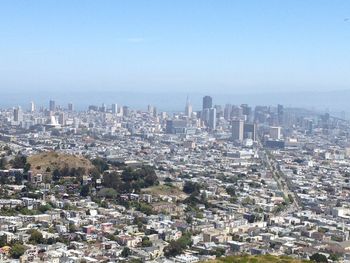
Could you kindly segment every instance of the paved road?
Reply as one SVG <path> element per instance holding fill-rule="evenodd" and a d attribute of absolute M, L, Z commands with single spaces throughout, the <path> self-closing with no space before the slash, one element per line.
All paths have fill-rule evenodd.
<path fill-rule="evenodd" d="M 289 205 L 286 210 L 281 211 L 280 215 L 282 216 L 286 216 L 286 215 L 296 211 L 300 210 L 300 207 L 297 201 L 297 199 L 295 193 L 288 187 L 289 183 L 287 176 L 277 169 L 277 163 L 273 156 L 269 156 L 269 155 L 266 149 L 264 149 L 261 145 L 259 152 L 263 161 L 267 167 L 272 173 L 273 177 L 276 181 L 280 190 L 283 191 L 284 196 L 287 198 L 290 196 L 294 197 L 293 198 L 293 202 L 289 204 Z"/>

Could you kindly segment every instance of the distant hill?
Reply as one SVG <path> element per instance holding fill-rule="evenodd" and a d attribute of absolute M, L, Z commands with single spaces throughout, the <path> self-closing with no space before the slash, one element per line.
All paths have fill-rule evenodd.
<path fill-rule="evenodd" d="M 263 255 L 259 256 L 243 255 L 245 256 L 230 256 L 221 258 L 214 260 L 209 261 L 205 261 L 205 263 L 295 263 L 310 262 L 312 261 L 304 260 L 298 260 L 290 257 L 284 256 Z"/>
<path fill-rule="evenodd" d="M 81 156 L 72 155 L 59 153 L 55 152 L 46 152 L 30 156 L 27 160 L 31 165 L 31 170 L 36 174 L 40 173 L 44 173 L 48 171 L 53 171 L 56 169 L 63 169 L 66 165 L 69 169 L 76 168 L 84 168 L 87 172 L 93 166 L 89 160 Z"/>

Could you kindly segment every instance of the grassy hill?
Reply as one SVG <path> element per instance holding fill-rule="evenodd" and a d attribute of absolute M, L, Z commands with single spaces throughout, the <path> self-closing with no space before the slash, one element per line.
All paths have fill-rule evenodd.
<path fill-rule="evenodd" d="M 143 189 L 141 191 L 144 193 L 155 195 L 169 195 L 176 196 L 180 199 L 184 199 L 188 196 L 186 194 L 177 187 L 175 186 L 167 185 L 163 184 L 165 185 L 159 185 Z"/>
<path fill-rule="evenodd" d="M 86 169 L 86 171 L 93 167 L 93 166 L 89 160 L 81 156 L 78 156 L 53 152 L 46 152 L 30 156 L 27 160 L 31 165 L 31 170 L 36 174 L 40 173 L 44 173 L 48 171 L 52 171 L 56 169 L 61 169 L 66 166 L 70 168 L 77 168 L 81 167 Z"/>
<path fill-rule="evenodd" d="M 290 257 L 284 256 L 263 255 L 259 256 L 243 255 L 245 256 L 231 256 L 225 257 L 210 261 L 206 261 L 206 262 L 213 263 L 296 263 L 309 262 L 311 261 L 303 260 L 298 260 Z"/>

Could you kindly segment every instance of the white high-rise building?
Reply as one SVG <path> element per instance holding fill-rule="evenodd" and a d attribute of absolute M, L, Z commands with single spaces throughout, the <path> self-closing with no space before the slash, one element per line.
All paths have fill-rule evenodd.
<path fill-rule="evenodd" d="M 193 112 L 192 106 L 190 102 L 188 97 L 187 97 L 185 109 L 185 116 L 190 117 L 192 116 L 192 112 Z"/>
<path fill-rule="evenodd" d="M 30 112 L 33 112 L 31 113 L 35 112 L 35 105 L 33 101 L 31 101 L 30 104 Z"/>

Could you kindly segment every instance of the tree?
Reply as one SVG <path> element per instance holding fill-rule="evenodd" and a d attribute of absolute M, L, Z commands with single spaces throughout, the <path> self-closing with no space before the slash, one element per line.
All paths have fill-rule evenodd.
<path fill-rule="evenodd" d="M 198 195 L 200 192 L 200 185 L 198 183 L 189 181 L 186 181 L 183 188 L 183 191 L 188 194 L 193 194 Z"/>
<path fill-rule="evenodd" d="M 339 259 L 339 255 L 335 254 L 331 253 L 333 254 L 330 254 L 329 259 L 333 261 L 338 261 Z"/>
<path fill-rule="evenodd" d="M 231 196 L 236 196 L 235 187 L 234 186 L 230 186 L 226 188 L 226 192 Z"/>
<path fill-rule="evenodd" d="M 111 173 L 105 174 L 103 177 L 103 185 L 108 188 L 112 188 L 116 190 L 120 190 L 119 189 L 122 183 L 120 176 L 117 173 L 113 172 Z"/>
<path fill-rule="evenodd" d="M 226 252 L 225 249 L 221 248 L 216 248 L 214 254 L 217 258 L 221 257 L 226 254 L 224 253 Z"/>
<path fill-rule="evenodd" d="M 124 247 L 124 248 L 121 253 L 121 256 L 125 258 L 127 258 L 130 254 L 131 256 L 131 251 L 128 247 Z"/>
<path fill-rule="evenodd" d="M 98 192 L 98 196 L 107 198 L 111 199 L 116 198 L 118 193 L 117 192 L 115 189 L 111 188 L 103 188 Z"/>
<path fill-rule="evenodd" d="M 151 247 L 153 245 L 151 241 L 150 241 L 148 237 L 146 237 L 146 236 L 142 238 L 142 241 L 141 246 L 144 247 Z"/>
<path fill-rule="evenodd" d="M 43 243 L 44 239 L 42 233 L 37 230 L 33 229 L 35 230 L 31 230 L 29 240 L 30 243 L 35 244 L 39 244 Z"/>
<path fill-rule="evenodd" d="M 188 232 L 187 232 L 183 234 L 182 237 L 175 241 L 174 240 L 170 242 L 170 244 L 166 247 L 164 249 L 164 253 L 166 257 L 173 257 L 178 255 L 182 253 L 184 249 L 188 248 L 187 247 L 192 245 L 191 234 Z"/>
<path fill-rule="evenodd" d="M 92 160 L 92 164 L 96 167 L 99 172 L 102 173 L 107 170 L 109 169 L 109 167 L 108 163 L 104 160 L 100 158 L 97 158 Z"/>
<path fill-rule="evenodd" d="M 60 179 L 61 175 L 60 171 L 57 169 L 56 168 L 53 172 L 52 178 L 54 181 L 58 181 Z"/>
<path fill-rule="evenodd" d="M 88 196 L 90 193 L 90 187 L 87 183 L 85 186 L 84 184 L 81 188 L 80 195 L 84 197 Z"/>
<path fill-rule="evenodd" d="M 23 255 L 26 250 L 26 247 L 23 245 L 19 243 L 17 243 L 12 246 L 11 251 L 10 253 L 12 258 L 17 259 L 18 259 Z"/>
<path fill-rule="evenodd" d="M 0 158 L 0 169 L 6 169 L 7 162 L 5 157 L 1 157 L 3 158 Z"/>
<path fill-rule="evenodd" d="M 318 253 L 313 254 L 310 258 L 310 260 L 318 263 L 327 263 L 328 261 L 327 257 L 325 255 Z"/>
<path fill-rule="evenodd" d="M 31 166 L 31 164 L 30 163 L 26 163 L 24 166 L 24 172 L 26 173 L 30 170 Z"/>
<path fill-rule="evenodd" d="M 45 213 L 47 211 L 51 209 L 51 206 L 48 204 L 44 205 L 40 205 L 38 209 L 41 213 Z"/>
<path fill-rule="evenodd" d="M 173 240 L 174 241 L 171 241 L 169 245 L 164 248 L 164 255 L 169 258 L 170 257 L 174 257 L 181 254 L 183 250 L 180 244 L 177 242 Z"/>
<path fill-rule="evenodd" d="M 16 155 L 13 161 L 12 160 L 12 164 L 13 168 L 24 168 L 27 162 L 27 160 L 26 156 L 22 155 Z"/>
<path fill-rule="evenodd" d="M 2 247 L 6 245 L 7 244 L 7 240 L 6 235 L 2 235 L 1 237 L 0 235 L 0 247 Z"/>

